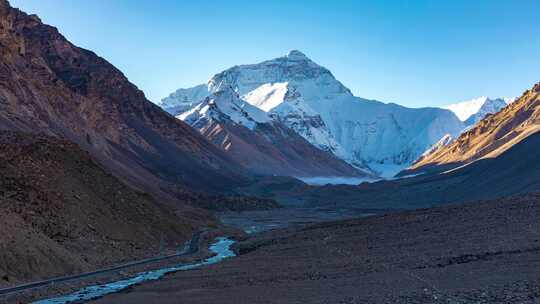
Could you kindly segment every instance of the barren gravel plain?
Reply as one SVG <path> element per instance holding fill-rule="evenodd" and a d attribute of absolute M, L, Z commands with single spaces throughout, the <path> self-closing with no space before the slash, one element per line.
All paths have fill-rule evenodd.
<path fill-rule="evenodd" d="M 99 299 L 94 303 L 218 303 L 222 304 L 293 303 L 540 303 L 540 195 L 532 195 L 374 216 L 365 218 L 316 224 L 302 228 L 275 230 L 255 235 L 237 244 L 238 256 L 211 267 L 175 273 L 162 280 L 137 286 L 118 294 Z"/>

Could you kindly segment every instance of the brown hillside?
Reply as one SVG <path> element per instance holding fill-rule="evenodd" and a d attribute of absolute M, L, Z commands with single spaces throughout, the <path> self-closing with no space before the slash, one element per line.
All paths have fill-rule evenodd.
<path fill-rule="evenodd" d="M 143 93 L 112 65 L 92 52 L 73 45 L 62 36 L 56 28 L 43 24 L 37 16 L 27 14 L 11 7 L 7 1 L 0 0 L 0 129 L 39 132 L 64 137 L 79 144 L 84 149 L 89 151 L 116 175 L 125 178 L 135 185 L 143 189 L 163 194 L 180 185 L 197 190 L 223 192 L 244 181 L 246 176 L 242 168 L 220 150 L 187 125 L 171 116 L 146 99 Z"/>
<path fill-rule="evenodd" d="M 163 206 L 147 194 L 133 190 L 105 171 L 92 160 L 91 156 L 73 143 L 53 137 L 1 131 L 0 136 L 0 221 L 1 225 L 0 242 L 0 285 L 4 285 L 94 269 L 99 266 L 114 264 L 122 261 L 155 255 L 158 251 L 162 234 L 168 247 L 176 248 L 189 238 L 194 230 L 202 225 L 211 225 L 213 221 L 206 213 L 185 207 L 176 211 Z"/>

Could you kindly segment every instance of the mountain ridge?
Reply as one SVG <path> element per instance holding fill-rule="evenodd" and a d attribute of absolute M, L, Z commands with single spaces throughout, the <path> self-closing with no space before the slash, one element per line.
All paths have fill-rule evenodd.
<path fill-rule="evenodd" d="M 0 3 L 0 53 L 3 64 L 0 68 L 3 76 L 0 80 L 0 129 L 15 130 L 29 132 L 39 131 L 69 139 L 87 150 L 112 172 L 137 187 L 172 200 L 175 192 L 184 191 L 188 188 L 202 191 L 225 192 L 235 185 L 241 184 L 249 179 L 249 174 L 238 164 L 189 126 L 163 111 L 159 107 L 147 100 L 143 93 L 125 77 L 121 71 L 91 51 L 80 48 L 67 41 L 56 28 L 43 24 L 37 16 L 27 14 L 10 6 L 6 0 Z"/>
<path fill-rule="evenodd" d="M 238 94 L 229 86 L 222 86 L 193 108 L 177 116 L 180 119 L 188 123 L 216 145 L 220 147 L 237 161 L 256 173 L 266 175 L 285 175 L 299 177 L 322 176 L 346 176 L 357 177 L 370 175 L 356 169 L 327 152 L 317 149 L 300 136 L 277 120 L 273 120 L 269 114 L 241 99 Z"/>

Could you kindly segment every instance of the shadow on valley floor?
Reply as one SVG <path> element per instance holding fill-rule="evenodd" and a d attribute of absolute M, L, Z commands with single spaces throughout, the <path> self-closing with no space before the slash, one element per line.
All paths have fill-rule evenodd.
<path fill-rule="evenodd" d="M 262 178 L 256 183 L 239 190 L 245 193 L 273 199 L 286 206 L 332 206 L 336 208 L 379 209 L 412 209 L 432 207 L 445 204 L 485 199 L 493 199 L 501 197 L 540 191 L 540 134 L 534 134 L 508 150 L 496 158 L 484 159 L 442 174 L 423 175 L 400 179 L 361 184 L 356 186 L 350 185 L 336 185 L 312 186 L 291 178 Z"/>
<path fill-rule="evenodd" d="M 403 212 L 350 220 L 322 223 L 299 229 L 275 230 L 257 235 L 239 244 L 236 250 L 240 253 L 238 257 L 208 268 L 173 274 L 161 281 L 153 282 L 95 301 L 100 304 L 111 303 L 178 303 L 179 298 L 184 303 L 256 304 L 261 303 L 517 303 L 537 303 L 540 298 L 540 261 L 538 257 L 540 253 L 540 194 L 527 196 Z"/>

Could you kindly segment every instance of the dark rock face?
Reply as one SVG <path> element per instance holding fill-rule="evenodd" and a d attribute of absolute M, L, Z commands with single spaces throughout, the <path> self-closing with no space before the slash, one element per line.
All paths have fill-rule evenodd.
<path fill-rule="evenodd" d="M 7 1 L 0 1 L 0 129 L 34 132 L 38 131 L 72 140 L 90 152 L 115 174 L 125 178 L 138 187 L 162 194 L 168 193 L 172 186 L 180 185 L 204 191 L 225 191 L 233 185 L 240 184 L 247 179 L 244 170 L 225 154 L 184 123 L 169 115 L 147 100 L 142 92 L 112 65 L 92 52 L 76 47 L 64 38 L 56 28 L 42 24 L 38 17 L 29 15 L 10 7 Z"/>
<path fill-rule="evenodd" d="M 536 83 L 538 84 L 535 84 L 534 88 L 533 86 L 533 91 L 536 92 L 540 92 L 540 83 Z"/>

